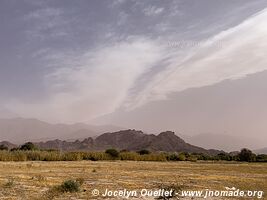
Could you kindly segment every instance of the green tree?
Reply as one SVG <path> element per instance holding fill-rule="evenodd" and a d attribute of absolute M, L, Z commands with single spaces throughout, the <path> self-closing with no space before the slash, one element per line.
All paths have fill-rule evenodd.
<path fill-rule="evenodd" d="M 222 160 L 231 161 L 232 159 L 230 155 L 226 153 L 220 153 L 216 156 L 220 159 L 218 160 Z"/>
<path fill-rule="evenodd" d="M 28 142 L 24 144 L 20 147 L 20 150 L 27 151 L 31 151 L 38 150 L 38 149 L 32 142 Z"/>
<path fill-rule="evenodd" d="M 240 161 L 251 162 L 256 161 L 256 155 L 252 153 L 252 151 L 248 149 L 244 148 L 245 149 L 242 149 L 240 153 L 238 155 Z"/>
<path fill-rule="evenodd" d="M 150 151 L 149 151 L 145 149 L 143 150 L 141 150 L 136 153 L 139 153 L 141 155 L 145 155 L 150 154 Z"/>
<path fill-rule="evenodd" d="M 115 149 L 108 149 L 104 152 L 114 158 L 118 158 L 119 156 L 119 152 Z"/>
<path fill-rule="evenodd" d="M 184 153 L 179 153 L 178 158 L 179 161 L 185 161 L 186 159 L 186 157 Z"/>
<path fill-rule="evenodd" d="M 259 162 L 267 162 L 267 155 L 263 154 L 259 154 L 258 156 L 257 154 L 256 161 Z"/>
<path fill-rule="evenodd" d="M 0 146 L 0 150 L 8 150 L 8 147 L 6 145 L 2 144 Z"/>

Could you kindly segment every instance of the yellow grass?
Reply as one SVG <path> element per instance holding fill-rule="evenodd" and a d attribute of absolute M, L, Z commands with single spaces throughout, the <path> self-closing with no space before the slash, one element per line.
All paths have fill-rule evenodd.
<path fill-rule="evenodd" d="M 97 199 L 91 195 L 92 189 L 97 189 L 103 192 L 107 188 L 114 190 L 123 189 L 131 190 L 148 189 L 154 189 L 171 186 L 183 189 L 191 190 L 196 189 L 214 189 L 223 190 L 227 187 L 235 187 L 244 190 L 261 190 L 267 193 L 267 164 L 263 163 L 230 163 L 217 162 L 213 163 L 209 162 L 145 162 L 124 161 L 104 162 L 81 161 L 73 162 L 0 162 L 0 199 L 27 199 L 31 200 L 44 199 L 49 199 L 48 190 L 54 186 L 59 185 L 65 180 L 79 178 L 83 178 L 85 182 L 82 187 L 83 191 L 74 194 L 66 193 L 57 195 L 54 199 Z"/>

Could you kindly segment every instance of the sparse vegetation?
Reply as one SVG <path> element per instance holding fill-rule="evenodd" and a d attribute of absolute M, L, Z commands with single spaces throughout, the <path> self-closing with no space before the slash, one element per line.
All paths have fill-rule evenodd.
<path fill-rule="evenodd" d="M 188 161 L 195 162 L 199 160 L 208 161 L 234 161 L 257 162 L 267 162 L 267 155 L 262 154 L 257 156 L 247 149 L 243 149 L 238 155 L 231 155 L 227 153 L 221 153 L 217 155 L 209 155 L 201 153 L 188 153 L 184 152 L 178 153 L 168 153 L 164 152 L 160 153 L 154 152 L 155 153 L 145 152 L 139 153 L 126 151 L 124 152 L 119 152 L 115 149 L 109 149 L 104 152 L 61 152 L 57 151 L 45 150 L 24 151 L 20 150 L 12 151 L 0 151 L 0 161 L 74 161 L 89 160 L 93 161 L 116 160 L 143 161 Z"/>
<path fill-rule="evenodd" d="M 60 185 L 56 185 L 52 187 L 44 194 L 42 199 L 48 199 L 50 200 L 55 199 L 55 198 L 60 196 L 65 193 L 77 193 L 81 191 L 81 186 L 83 185 L 84 181 L 84 179 L 82 178 L 75 179 L 77 180 L 70 179 L 63 181 Z"/>
<path fill-rule="evenodd" d="M 235 187 L 241 190 L 256 190 L 267 191 L 267 185 L 266 181 L 267 175 L 267 170 L 266 163 L 223 162 L 225 161 L 215 162 L 204 161 L 200 162 L 137 162 L 126 161 L 126 162 L 117 160 L 110 162 L 105 161 L 97 162 L 93 161 L 59 162 L 0 162 L 0 195 L 4 195 L 5 199 L 22 199 L 45 200 L 52 199 L 56 200 L 65 199 L 97 199 L 91 195 L 93 188 L 99 189 L 102 194 L 107 187 L 111 190 L 117 190 L 120 188 L 124 188 L 128 190 L 153 189 L 174 189 L 177 193 L 181 190 L 200 190 L 205 189 L 220 190 L 226 187 Z M 38 176 L 47 178 L 43 181 L 37 181 Z M 91 173 L 95 168 L 98 173 Z M 10 187 L 3 187 L 7 182 Z M 32 165 L 30 169 L 26 165 Z M 67 180 L 73 180 L 66 184 Z M 77 183 L 81 186 L 77 189 Z M 73 188 L 69 190 L 65 188 Z M 12 179 L 14 180 L 12 185 Z"/>

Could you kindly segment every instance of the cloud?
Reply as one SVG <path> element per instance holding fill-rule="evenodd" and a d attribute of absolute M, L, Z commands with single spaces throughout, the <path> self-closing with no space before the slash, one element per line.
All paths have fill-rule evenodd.
<path fill-rule="evenodd" d="M 178 45 L 176 49 L 168 45 L 162 36 L 155 40 L 139 36 L 121 40 L 114 40 L 118 42 L 100 43 L 95 47 L 88 47 L 87 49 L 55 51 L 45 48 L 38 51 L 33 56 L 42 57 L 46 62 L 47 66 L 51 66 L 54 70 L 45 76 L 44 81 L 48 97 L 41 102 L 26 104 L 13 99 L 6 107 L 22 116 L 33 117 L 49 121 L 59 121 L 63 122 L 86 121 L 99 116 L 110 113 L 121 107 L 128 109 L 134 109 L 152 101 L 166 99 L 171 93 L 185 90 L 194 87 L 201 87 L 214 84 L 227 79 L 241 78 L 249 74 L 259 72 L 267 69 L 267 60 L 265 54 L 267 47 L 267 29 L 265 25 L 267 18 L 267 9 L 248 19 L 236 27 L 226 30 L 203 42 L 190 43 L 189 48 L 183 49 Z M 62 15 L 56 10 L 47 10 L 31 14 L 28 18 L 42 20 L 41 16 L 47 16 L 45 20 Z M 149 12 L 159 14 L 164 11 L 150 6 Z"/>
<path fill-rule="evenodd" d="M 26 35 L 29 40 L 36 38 L 44 40 L 44 39 L 51 38 L 67 36 L 69 34 L 68 33 L 65 28 L 70 22 L 65 18 L 63 10 L 58 8 L 47 7 L 45 8 L 40 8 L 33 11 L 24 16 L 24 20 L 30 24 L 30 28 L 26 30 Z"/>
<path fill-rule="evenodd" d="M 161 14 L 164 10 L 164 8 L 160 7 L 153 6 L 150 6 L 146 7 L 143 11 L 146 16 L 155 16 Z"/>
<path fill-rule="evenodd" d="M 126 104 L 128 109 L 133 109 L 151 101 L 166 99 L 170 93 L 186 90 L 187 88 L 201 87 L 217 83 L 227 79 L 235 79 L 245 77 L 246 75 L 262 71 L 267 69 L 267 61 L 265 53 L 267 50 L 267 28 L 265 25 L 267 18 L 267 8 L 261 12 L 256 14 L 237 26 L 224 31 L 216 35 L 203 43 L 196 43 L 190 50 L 186 49 L 186 53 L 184 58 L 179 57 L 177 58 L 174 56 L 170 58 L 168 66 L 153 77 L 153 79 L 133 98 L 128 99 Z"/>
<path fill-rule="evenodd" d="M 112 7 L 120 5 L 124 3 L 125 3 L 126 0 L 113 0 L 111 4 Z"/>
<path fill-rule="evenodd" d="M 133 38 L 126 41 L 110 45 L 84 53 L 82 56 L 72 57 L 71 61 L 80 60 L 72 63 L 64 62 L 64 58 L 58 64 L 62 66 L 46 76 L 45 81 L 47 90 L 50 95 L 49 99 L 44 100 L 42 103 L 35 104 L 23 104 L 16 102 L 10 103 L 18 113 L 23 113 L 23 116 L 34 116 L 46 120 L 52 120 L 68 122 L 81 121 L 87 120 L 100 115 L 112 112 L 122 104 L 133 86 L 140 75 L 150 70 L 153 65 L 161 60 L 161 54 L 159 45 L 151 40 L 142 38 Z"/>
<path fill-rule="evenodd" d="M 41 19 L 45 18 L 56 17 L 60 16 L 63 12 L 62 10 L 55 8 L 41 8 L 43 9 L 39 9 L 29 13 L 29 14 L 25 16 L 25 19 Z"/>

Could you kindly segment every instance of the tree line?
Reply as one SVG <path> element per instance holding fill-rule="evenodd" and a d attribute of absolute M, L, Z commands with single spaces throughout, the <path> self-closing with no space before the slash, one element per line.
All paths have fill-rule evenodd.
<path fill-rule="evenodd" d="M 30 142 L 27 142 L 19 147 L 15 148 L 9 150 L 7 146 L 3 145 L 4 144 L 0 145 L 0 161 L 67 161 L 90 160 L 94 161 L 101 160 L 123 160 L 146 161 L 192 161 L 192 162 L 200 160 L 207 161 L 229 161 L 252 162 L 267 162 L 267 155 L 263 154 L 255 155 L 251 150 L 244 148 L 240 152 L 233 155 L 230 153 L 220 153 L 216 155 L 211 155 L 200 153 L 195 153 L 181 152 L 177 153 L 157 152 L 151 152 L 145 149 L 135 152 L 124 150 L 119 151 L 115 149 L 108 149 L 104 152 L 61 152 L 57 150 L 40 150 L 37 146 Z"/>

